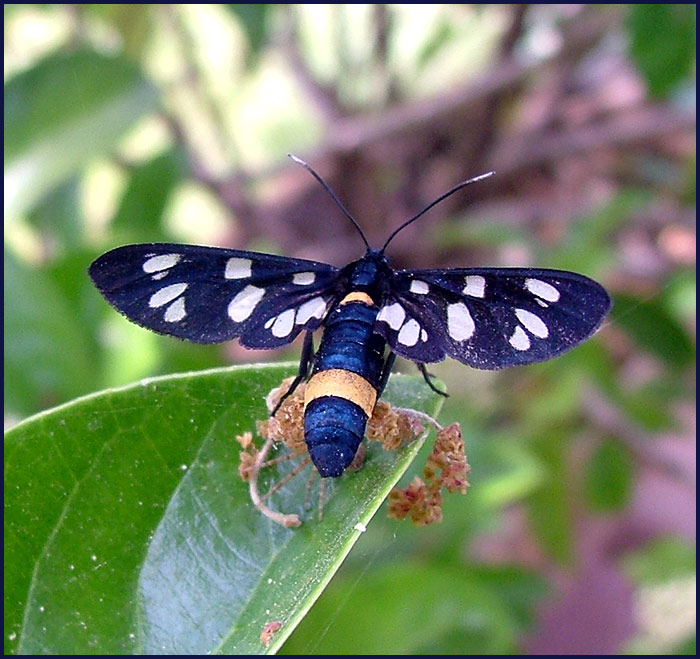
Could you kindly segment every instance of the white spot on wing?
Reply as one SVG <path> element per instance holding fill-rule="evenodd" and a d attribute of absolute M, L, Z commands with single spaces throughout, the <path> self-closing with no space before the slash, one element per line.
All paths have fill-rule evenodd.
<path fill-rule="evenodd" d="M 177 322 L 186 317 L 185 301 L 184 297 L 180 297 L 167 307 L 164 316 L 164 320 L 167 322 Z"/>
<path fill-rule="evenodd" d="M 377 321 L 385 321 L 394 330 L 398 330 L 402 325 L 405 319 L 406 315 L 405 311 L 399 303 L 394 303 L 390 305 L 383 307 L 380 311 L 377 317 Z"/>
<path fill-rule="evenodd" d="M 515 313 L 519 321 L 521 322 L 525 329 L 535 336 L 542 338 L 546 338 L 550 335 L 548 329 L 544 322 L 535 314 L 523 309 L 516 308 Z"/>
<path fill-rule="evenodd" d="M 247 258 L 237 257 L 232 257 L 227 261 L 224 276 L 227 279 L 242 279 L 251 277 L 252 271 L 252 260 Z"/>
<path fill-rule="evenodd" d="M 421 280 L 413 280 L 410 287 L 410 291 L 414 293 L 423 295 L 429 293 L 429 284 Z"/>
<path fill-rule="evenodd" d="M 469 339 L 473 334 L 475 330 L 475 324 L 468 309 L 464 303 L 460 302 L 458 303 L 450 304 L 447 309 L 448 331 L 452 339 L 456 341 L 463 341 Z"/>
<path fill-rule="evenodd" d="M 520 325 L 517 325 L 513 334 L 509 340 L 509 343 L 516 349 L 520 351 L 524 351 L 529 349 L 531 344 L 529 338 L 523 329 Z"/>
<path fill-rule="evenodd" d="M 271 332 L 275 336 L 280 338 L 289 335 L 293 327 L 295 311 L 294 309 L 287 309 L 277 317 L 272 326 Z"/>
<path fill-rule="evenodd" d="M 312 317 L 321 319 L 326 311 L 326 301 L 321 297 L 315 297 L 302 304 L 297 311 L 296 319 L 296 323 L 302 325 L 309 321 Z"/>
<path fill-rule="evenodd" d="M 152 308 L 156 308 L 164 305 L 170 302 L 182 294 L 187 288 L 189 284 L 183 283 L 178 283 L 164 287 L 153 294 L 149 300 L 149 306 Z"/>
<path fill-rule="evenodd" d="M 172 253 L 161 255 L 153 256 L 147 259 L 143 264 L 142 268 L 145 273 L 152 273 L 169 269 L 176 265 L 183 256 L 180 254 Z"/>
<path fill-rule="evenodd" d="M 316 276 L 314 272 L 303 272 L 294 274 L 293 279 L 293 283 L 299 285 L 309 285 L 315 282 Z"/>
<path fill-rule="evenodd" d="M 425 329 L 421 329 L 420 337 L 422 342 L 426 342 L 428 337 L 427 333 Z"/>
<path fill-rule="evenodd" d="M 484 277 L 477 275 L 467 275 L 465 281 L 466 284 L 462 292 L 464 294 L 471 296 L 471 297 L 484 298 L 485 294 L 485 288 L 486 282 Z"/>
<path fill-rule="evenodd" d="M 557 302 L 560 297 L 560 293 L 555 287 L 548 283 L 534 278 L 527 278 L 524 285 L 526 289 L 535 295 L 549 302 Z"/>
<path fill-rule="evenodd" d="M 228 309 L 228 316 L 235 322 L 240 322 L 248 318 L 265 294 L 265 289 L 250 285 L 248 285 L 240 291 L 239 291 L 229 304 Z"/>
<path fill-rule="evenodd" d="M 419 334 L 421 330 L 420 326 L 415 319 L 411 319 L 405 323 L 398 334 L 398 342 L 409 347 L 414 345 L 418 342 Z"/>

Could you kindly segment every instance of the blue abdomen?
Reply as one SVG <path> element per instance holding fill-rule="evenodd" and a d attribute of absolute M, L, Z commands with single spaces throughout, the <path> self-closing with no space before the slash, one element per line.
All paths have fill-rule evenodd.
<path fill-rule="evenodd" d="M 322 477 L 339 477 L 352 461 L 363 438 L 367 421 L 378 395 L 384 364 L 384 338 L 372 332 L 378 309 L 364 302 L 352 301 L 337 306 L 327 320 L 322 341 L 314 360 L 314 370 L 307 386 L 307 403 L 304 416 L 305 438 L 311 458 Z"/>
<path fill-rule="evenodd" d="M 307 406 L 304 419 L 306 443 L 312 460 L 322 477 L 339 477 L 352 461 L 363 438 L 368 417 L 360 407 L 351 401 L 337 396 L 329 395 L 312 400 Z"/>

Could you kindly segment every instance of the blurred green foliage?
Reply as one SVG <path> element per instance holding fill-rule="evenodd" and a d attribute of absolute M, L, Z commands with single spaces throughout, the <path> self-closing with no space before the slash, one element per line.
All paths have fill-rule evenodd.
<path fill-rule="evenodd" d="M 629 500 L 633 478 L 633 467 L 629 452 L 620 442 L 613 439 L 609 439 L 602 442 L 591 457 L 587 469 L 585 485 L 589 504 L 594 511 L 601 512 L 619 510 L 625 506 Z"/>
<path fill-rule="evenodd" d="M 641 4 L 632 6 L 629 14 L 628 23 L 630 35 L 630 55 L 644 76 L 652 95 L 656 97 L 665 97 L 680 83 L 684 81 L 694 68 L 696 48 L 696 6 L 692 4 L 672 4 Z"/>
<path fill-rule="evenodd" d="M 28 211 L 59 184 L 81 172 L 90 159 L 108 152 L 115 147 L 126 130 L 141 117 L 157 109 L 158 96 L 154 87 L 149 84 L 138 67 L 126 59 L 107 57 L 88 51 L 79 51 L 68 54 L 55 54 L 6 82 L 4 112 L 5 140 L 5 214 L 12 217 Z"/>
<path fill-rule="evenodd" d="M 495 61 L 508 6 L 337 6 L 227 5 L 223 7 L 136 5 L 6 5 L 5 160 L 5 425 L 88 393 L 153 376 L 269 357 L 231 347 L 194 346 L 136 328 L 111 310 L 93 289 L 85 270 L 106 249 L 129 242 L 190 241 L 277 250 L 282 242 L 279 222 L 263 230 L 246 222 L 245 207 L 231 190 L 237 182 L 257 202 L 264 198 L 265 179 L 289 151 L 325 148 L 356 114 L 388 111 L 401 93 L 406 104 L 436 91 L 447 94 L 484 60 Z M 598 206 L 578 209 L 551 236 L 524 222 L 503 222 L 498 207 L 450 213 L 412 246 L 422 260 L 437 267 L 450 256 L 468 264 L 475 255 L 523 254 L 533 265 L 574 270 L 595 277 L 610 288 L 616 302 L 610 319 L 594 339 L 556 361 L 501 373 L 478 373 L 454 362 L 434 366 L 451 393 L 440 419 L 461 423 L 473 472 L 468 497 L 449 496 L 441 525 L 417 529 L 377 516 L 328 588 L 284 647 L 288 653 L 518 653 L 537 622 L 536 611 L 557 593 L 547 578 L 557 570 L 575 574 L 584 550 L 580 533 L 605 520 L 629 521 L 646 473 L 665 466 L 648 458 L 647 448 L 664 446 L 669 434 L 687 431 L 686 409 L 695 404 L 695 257 L 673 259 L 658 246 L 695 210 L 695 160 L 677 156 L 684 137 L 674 133 L 676 147 L 647 157 L 639 143 L 627 151 L 615 143 L 604 156 L 621 148 L 614 175 L 597 184 L 612 191 Z M 600 51 L 623 35 L 647 95 L 670 109 L 684 90 L 694 89 L 695 7 L 690 5 L 614 5 L 589 10 L 615 13 Z M 668 581 L 694 573 L 694 549 L 682 533 L 605 558 L 613 569 L 623 569 L 638 593 L 651 581 Z M 530 6 L 520 42 L 546 43 L 573 10 Z M 32 448 L 25 461 L 71 469 L 76 455 L 58 455 L 50 445 Z M 303 228 L 334 243 L 336 226 L 323 212 L 304 214 Z M 640 236 L 648 238 L 653 254 L 630 263 Z M 687 635 L 661 651 L 686 654 L 695 643 Z M 361 146 L 339 157 L 338 171 L 349 172 Z M 184 224 L 173 221 L 180 208 L 193 200 L 192 187 L 199 192 Z M 324 124 L 335 102 L 347 112 L 335 124 Z M 50 36 L 24 44 L 27 24 Z M 151 429 L 166 453 L 171 428 Z M 360 208 L 376 202 L 365 188 L 356 190 Z M 519 107 L 515 94 L 502 102 L 510 119 Z M 515 198 L 539 183 L 518 179 Z M 674 209 L 660 229 L 648 217 Z M 39 506 L 24 517 L 28 527 L 45 514 Z M 282 35 L 291 33 L 294 53 L 278 47 Z M 487 132 L 489 126 L 464 124 L 459 131 Z M 537 167 L 532 174 L 556 177 L 556 168 Z M 303 65 L 308 69 L 301 81 L 289 73 Z M 60 593 L 65 575 L 57 574 L 52 589 Z M 156 482 L 166 476 L 157 464 L 152 473 Z M 416 464 L 422 464 L 431 447 L 424 446 Z M 297 13 L 296 33 L 287 21 Z M 659 648 L 650 642 L 634 649 Z"/>

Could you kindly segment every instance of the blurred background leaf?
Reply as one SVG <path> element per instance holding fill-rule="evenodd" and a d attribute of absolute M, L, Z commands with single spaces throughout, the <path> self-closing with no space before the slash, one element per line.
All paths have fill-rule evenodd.
<path fill-rule="evenodd" d="M 249 361 L 298 358 L 298 346 L 272 354 L 243 350 L 237 343 L 197 347 L 132 326 L 107 306 L 85 276 L 88 264 L 102 252 L 124 242 L 169 240 L 267 251 L 342 265 L 362 255 L 362 242 L 319 185 L 285 155 L 296 152 L 321 172 L 375 243 L 460 180 L 494 169 L 498 175 L 445 201 L 392 242 L 390 256 L 395 267 L 539 266 L 574 270 L 601 280 L 616 300 L 611 317 L 591 341 L 555 361 L 497 373 L 474 371 L 450 360 L 430 366 L 451 391 L 440 419 L 462 423 L 472 474 L 468 497 L 447 497 L 443 524 L 417 529 L 377 517 L 286 647 L 291 652 L 397 652 L 537 653 L 542 654 L 688 653 L 695 639 L 694 570 L 685 557 L 695 549 L 696 152 L 695 117 L 695 6 L 685 5 L 10 5 L 5 7 L 5 425 L 88 392 L 156 375 Z M 352 622 L 381 593 L 381 619 L 358 621 L 365 633 L 353 633 Z M 628 567 L 633 556 L 659 577 L 652 585 Z M 681 562 L 682 574 L 666 572 L 666 561 Z"/>
<path fill-rule="evenodd" d="M 5 124 L 5 214 L 11 218 L 28 210 L 45 194 L 89 163 L 91 159 L 114 148 L 127 129 L 139 118 L 156 110 L 158 99 L 156 91 L 144 77 L 138 67 L 125 59 L 105 57 L 93 51 L 80 51 L 50 57 L 11 79 L 5 86 L 4 120 Z"/>
<path fill-rule="evenodd" d="M 662 360 L 670 366 L 682 369 L 694 363 L 695 359 L 695 348 L 686 331 L 676 319 L 665 310 L 663 302 L 657 300 L 641 299 L 621 294 L 615 298 L 614 320 L 621 326 L 639 343 L 642 348 Z"/>
<path fill-rule="evenodd" d="M 261 3 L 262 4 L 226 4 L 227 9 L 233 13 L 245 32 L 249 45 L 251 58 L 255 60 L 265 44 L 267 33 L 266 19 L 270 12 L 270 5 Z"/>
<path fill-rule="evenodd" d="M 691 4 L 643 4 L 632 7 L 629 14 L 630 44 L 630 54 L 644 76 L 651 94 L 658 97 L 664 97 L 676 86 L 683 82 L 694 68 L 696 45 L 696 6 Z"/>

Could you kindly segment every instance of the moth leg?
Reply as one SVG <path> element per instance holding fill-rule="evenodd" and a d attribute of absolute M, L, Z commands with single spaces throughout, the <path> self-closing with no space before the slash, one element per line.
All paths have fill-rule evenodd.
<path fill-rule="evenodd" d="M 292 394 L 300 383 L 307 378 L 313 359 L 314 352 L 312 331 L 306 332 L 302 349 L 298 374 L 295 378 L 287 391 L 286 391 L 270 414 L 273 418 L 284 401 Z"/>
<path fill-rule="evenodd" d="M 387 383 L 394 363 L 396 358 L 396 353 L 390 352 L 386 360 L 379 384 L 378 389 L 378 398 L 382 393 Z"/>
<path fill-rule="evenodd" d="M 444 397 L 449 397 L 449 394 L 436 388 L 434 384 L 432 383 L 430 378 L 435 377 L 428 372 L 424 363 L 416 362 L 417 367 L 421 372 L 426 382 L 431 389 L 436 393 Z"/>

